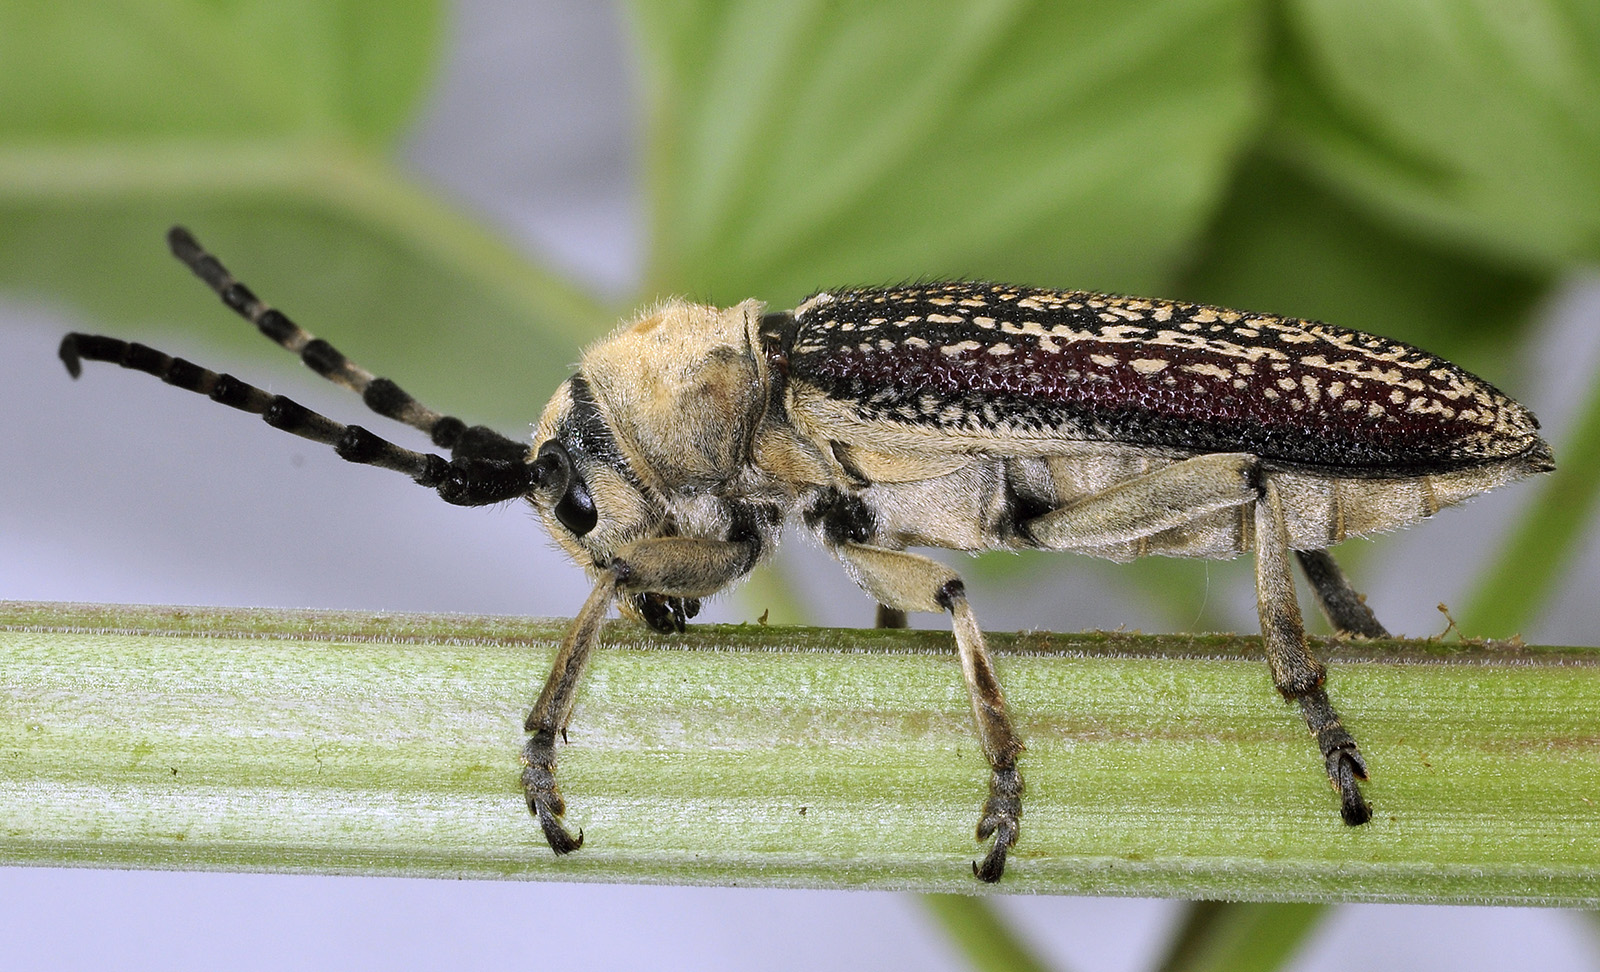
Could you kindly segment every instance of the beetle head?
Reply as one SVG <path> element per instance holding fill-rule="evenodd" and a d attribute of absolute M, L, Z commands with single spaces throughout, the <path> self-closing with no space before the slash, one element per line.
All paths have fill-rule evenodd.
<path fill-rule="evenodd" d="M 746 468 L 753 431 L 765 402 L 749 338 L 760 321 L 762 305 L 753 300 L 725 310 L 674 299 L 647 311 L 586 351 L 579 371 L 559 387 L 538 423 L 534 502 L 552 536 L 583 568 L 604 568 L 626 544 L 651 537 L 693 535 L 702 531 L 678 515 L 692 498 L 714 496 Z"/>
<path fill-rule="evenodd" d="M 616 436 L 594 398 L 589 382 L 580 373 L 564 381 L 547 407 L 539 425 L 534 475 L 538 484 L 531 498 L 551 536 L 585 570 L 608 565 L 620 548 L 634 541 L 662 534 L 667 513 L 659 495 L 647 487 L 618 446 Z"/>

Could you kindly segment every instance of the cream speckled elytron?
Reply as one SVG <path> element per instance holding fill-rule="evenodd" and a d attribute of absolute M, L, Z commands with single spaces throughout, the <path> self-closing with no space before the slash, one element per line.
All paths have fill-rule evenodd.
<path fill-rule="evenodd" d="M 786 520 L 795 514 L 880 606 L 880 623 L 902 623 L 905 611 L 948 612 L 991 782 L 976 834 L 993 843 L 974 873 L 996 882 L 1021 829 L 1021 743 L 959 575 L 906 547 L 1069 550 L 1122 561 L 1149 554 L 1219 558 L 1253 550 L 1265 654 L 1279 692 L 1301 707 L 1349 825 L 1365 823 L 1371 812 L 1359 789 L 1366 763 L 1327 699 L 1324 666 L 1308 651 L 1289 564 L 1293 550 L 1333 625 L 1365 638 L 1387 634 L 1324 548 L 1347 538 L 1406 526 L 1473 495 L 1554 466 L 1532 414 L 1475 375 L 1401 342 L 1312 322 L 1185 303 L 962 281 L 818 293 L 789 312 L 769 313 L 754 299 L 724 310 L 672 299 L 646 311 L 591 348 L 545 409 L 532 447 L 429 409 L 261 302 L 181 229 L 172 230 L 172 249 L 233 308 L 319 373 L 360 393 L 370 409 L 424 431 L 453 458 L 405 450 L 357 426 L 345 426 L 288 400 L 141 345 L 99 336 L 68 334 L 60 354 L 75 376 L 83 359 L 113 361 L 258 415 L 276 427 L 333 446 L 343 458 L 404 472 L 459 506 L 527 498 L 558 542 L 596 581 L 527 720 L 523 779 L 528 805 L 558 855 L 582 846 L 562 825 L 565 805 L 556 783 L 555 739 L 564 735 L 582 673 L 612 603 L 663 631 L 681 630 L 700 602 L 740 579 L 775 548 Z"/>

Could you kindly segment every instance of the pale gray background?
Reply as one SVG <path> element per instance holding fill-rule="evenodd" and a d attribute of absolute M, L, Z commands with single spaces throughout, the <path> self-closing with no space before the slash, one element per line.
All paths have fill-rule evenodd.
<path fill-rule="evenodd" d="M 59 307 L 0 302 L 0 394 L 6 475 L 0 477 L 0 598 L 569 614 L 587 593 L 579 572 L 563 564 L 530 516 L 517 509 L 455 510 L 397 477 L 352 468 L 307 442 L 274 433 L 138 375 L 99 371 L 92 381 L 68 382 L 53 354 L 62 331 L 95 326 Z M 77 969 L 434 968 L 963 969 L 911 897 L 883 894 L 0 868 L 0 952 L 7 967 Z M 639 270 L 641 249 L 634 162 L 634 96 L 622 16 L 609 4 L 575 1 L 463 0 L 454 12 L 452 56 L 404 156 L 419 175 L 494 222 L 531 252 L 611 295 L 627 293 Z M 1322 928 L 1294 969 L 1589 970 L 1600 968 L 1600 941 L 1578 915 L 1544 910 L 1352 906 Z M 1384 622 L 1410 635 L 1441 630 L 1435 603 L 1462 601 L 1483 550 L 1491 550 L 1530 490 L 1508 489 L 1389 543 L 1365 582 Z M 1176 907 L 1168 902 L 1104 899 L 1006 898 L 999 903 L 1043 952 L 1079 972 L 1135 972 L 1160 952 Z M 1600 367 L 1600 278 L 1573 278 L 1543 315 L 1544 340 L 1536 361 L 1509 363 L 1494 379 L 1536 409 L 1558 444 L 1576 399 Z M 979 592 L 978 607 L 994 628 L 1161 627 L 1159 622 L 1076 570 L 1072 577 Z M 135 336 L 251 378 L 335 415 L 353 415 L 349 398 L 287 362 L 276 370 L 197 347 L 195 322 L 174 322 L 171 333 Z M 1592 536 L 1548 620 L 1527 634 L 1540 641 L 1591 643 L 1600 627 L 1600 546 Z M 832 624 L 865 623 L 871 607 L 826 557 L 795 540 L 786 551 L 818 615 Z M 1212 593 L 1250 631 L 1250 592 L 1223 570 Z M 218 460 L 204 475 L 170 471 L 165 458 L 196 445 Z M 713 606 L 713 618 L 744 619 L 735 601 Z M 337 342 L 338 321 L 305 322 Z M 544 673 L 529 670 L 530 693 Z"/>

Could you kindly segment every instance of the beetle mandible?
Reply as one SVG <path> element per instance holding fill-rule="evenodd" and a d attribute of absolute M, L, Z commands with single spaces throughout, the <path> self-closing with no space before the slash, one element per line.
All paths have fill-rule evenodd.
<path fill-rule="evenodd" d="M 770 554 L 794 514 L 879 604 L 880 624 L 903 623 L 904 611 L 948 612 L 980 742 L 992 772 L 976 835 L 992 843 L 974 874 L 997 882 L 1020 832 L 1023 783 L 1016 763 L 1023 747 L 959 575 L 906 547 L 1069 550 L 1122 561 L 1146 555 L 1222 558 L 1253 551 L 1264 648 L 1276 689 L 1303 711 L 1348 825 L 1364 824 L 1372 813 L 1359 788 L 1367 765 L 1326 695 L 1324 667 L 1308 649 L 1290 567 L 1293 553 L 1335 629 L 1367 638 L 1387 635 L 1325 548 L 1342 540 L 1409 525 L 1497 485 L 1555 468 L 1533 414 L 1478 377 L 1406 343 L 1310 321 L 1179 302 L 962 281 L 818 292 L 791 311 L 769 313 L 754 299 L 724 309 L 673 299 L 646 310 L 589 349 L 544 410 L 532 446 L 424 407 L 392 381 L 373 375 L 260 300 L 180 227 L 172 229 L 169 246 L 225 303 L 322 376 L 356 391 L 373 411 L 421 430 L 452 457 L 415 452 L 242 382 L 136 343 L 73 332 L 59 352 L 75 378 L 82 359 L 114 362 L 262 417 L 272 426 L 334 447 L 341 458 L 404 472 L 457 506 L 529 500 L 557 542 L 595 580 L 527 720 L 522 779 L 528 806 L 557 855 L 583 845 L 565 827 L 555 759 L 584 669 L 612 604 L 663 632 L 680 631 L 704 598 L 728 588 Z"/>

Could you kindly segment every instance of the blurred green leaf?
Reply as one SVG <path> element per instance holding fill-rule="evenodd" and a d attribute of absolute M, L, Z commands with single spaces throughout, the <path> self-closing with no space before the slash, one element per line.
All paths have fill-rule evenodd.
<path fill-rule="evenodd" d="M 1600 258 L 1600 4 L 1544 0 L 1507 3 L 1442 0 L 1394 3 L 1383 0 L 1287 0 L 1289 34 L 1298 51 L 1274 138 L 1319 176 L 1394 220 L 1495 257 L 1546 271 Z"/>
<path fill-rule="evenodd" d="M 263 380 L 297 364 L 235 315 L 168 253 L 163 234 L 172 221 L 183 221 L 257 293 L 376 373 L 390 375 L 425 402 L 468 419 L 497 422 L 508 432 L 520 432 L 537 416 L 574 356 L 550 354 L 548 338 L 530 337 L 529 311 L 469 274 L 411 246 L 381 226 L 287 194 L 254 201 L 224 202 L 183 198 L 69 206 L 43 204 L 0 206 L 0 289 L 46 299 L 64 294 L 98 326 L 204 362 L 211 347 L 269 359 L 259 372 L 240 376 Z M 598 331 L 601 324 L 591 318 L 581 330 Z"/>
<path fill-rule="evenodd" d="M 1327 905 L 1304 903 L 1266 903 L 1198 901 L 1191 903 L 1165 958 L 1157 968 L 1159 972 L 1269 972 L 1286 967 L 1327 913 Z"/>
<path fill-rule="evenodd" d="M 958 949 L 974 972 L 1048 972 L 1051 967 L 1033 952 L 989 900 L 975 895 L 927 893 L 920 898 L 930 917 L 937 923 L 951 944 Z"/>
<path fill-rule="evenodd" d="M 5 142 L 128 139 L 331 135 L 369 143 L 385 144 L 410 117 L 430 74 L 442 20 L 436 0 L 279 0 L 223 3 L 200 0 L 144 0 L 108 3 L 62 3 L 49 0 L 12 0 L 0 8 L 0 136 Z"/>
<path fill-rule="evenodd" d="M 392 165 L 388 146 L 414 114 L 437 52 L 440 13 L 434 0 L 324 2 L 140 0 L 102 5 L 25 2 L 0 6 L 0 186 L 0 288 L 44 300 L 64 299 L 103 322 L 179 328 L 263 355 L 274 352 L 167 255 L 162 235 L 170 224 L 183 221 L 262 295 L 381 373 L 392 374 L 425 399 L 472 417 L 527 422 L 562 375 L 580 340 L 597 332 L 607 315 L 568 284 L 542 272 L 480 224 L 435 198 Z"/>
<path fill-rule="evenodd" d="M 1161 281 L 1216 202 L 1238 148 L 1258 119 L 1259 9 L 1250 0 L 1172 0 L 1134 5 L 1104 0 L 1057 3 L 884 2 L 868 5 L 811 1 L 781 6 L 637 3 L 635 7 L 652 127 L 653 246 L 649 288 L 726 301 L 755 293 L 782 306 L 821 286 L 932 276 L 983 276 L 1046 284 L 1149 292 Z"/>
<path fill-rule="evenodd" d="M 1468 636 L 1508 637 L 1521 632 L 1536 619 L 1539 611 L 1560 592 L 1563 575 L 1577 551 L 1578 544 L 1586 539 L 1600 489 L 1600 378 L 1593 382 L 1569 437 L 1555 444 L 1557 471 L 1540 483 L 1538 495 L 1470 596 L 1460 627 Z"/>
<path fill-rule="evenodd" d="M 1406 340 L 1472 367 L 1487 369 L 1524 333 L 1535 303 L 1548 287 L 1548 277 L 1447 247 L 1381 222 L 1266 153 L 1256 153 L 1240 166 L 1224 203 L 1201 244 L 1197 258 L 1175 288 L 1180 295 L 1222 305 L 1316 319 Z"/>

